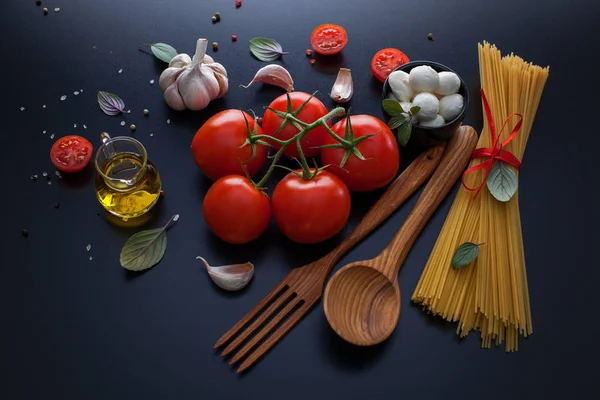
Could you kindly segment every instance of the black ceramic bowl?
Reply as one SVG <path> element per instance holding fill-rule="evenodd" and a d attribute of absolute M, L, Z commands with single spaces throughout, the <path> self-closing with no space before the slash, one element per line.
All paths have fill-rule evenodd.
<path fill-rule="evenodd" d="M 468 89 L 463 79 L 457 74 L 461 82 L 458 93 L 462 95 L 464 99 L 464 103 L 463 108 L 459 115 L 454 119 L 439 127 L 422 127 L 417 124 L 413 125 L 410 143 L 411 142 L 415 143 L 421 146 L 432 146 L 448 140 L 451 138 L 460 126 L 465 116 L 466 110 L 469 104 Z M 424 65 L 429 66 L 438 72 L 447 71 L 457 73 L 444 65 L 430 61 L 421 61 L 412 61 L 397 67 L 394 71 L 400 70 L 409 73 L 414 67 Z M 382 98 L 385 99 L 390 95 L 391 89 L 387 78 L 384 83 L 383 87 Z M 387 121 L 391 117 L 384 111 Z"/>

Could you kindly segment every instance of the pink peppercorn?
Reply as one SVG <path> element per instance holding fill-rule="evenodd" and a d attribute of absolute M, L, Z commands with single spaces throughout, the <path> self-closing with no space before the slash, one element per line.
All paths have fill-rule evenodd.
<path fill-rule="evenodd" d="M 232 35 L 231 38 L 232 42 L 238 41 L 237 40 L 237 35 Z"/>

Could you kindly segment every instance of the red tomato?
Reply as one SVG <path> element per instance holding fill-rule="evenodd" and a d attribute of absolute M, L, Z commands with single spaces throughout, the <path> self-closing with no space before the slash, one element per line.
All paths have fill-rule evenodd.
<path fill-rule="evenodd" d="M 289 173 L 276 185 L 272 197 L 273 216 L 278 227 L 288 238 L 297 243 L 308 244 L 318 243 L 327 240 L 342 230 L 348 220 L 351 204 L 350 194 L 345 184 L 338 177 L 322 169 L 312 180 L 304 180 L 293 173 Z"/>
<path fill-rule="evenodd" d="M 348 41 L 348 37 L 345 29 L 341 26 L 333 24 L 322 24 L 314 29 L 311 35 L 310 42 L 311 40 L 311 45 L 317 53 L 325 55 L 330 55 L 339 53 L 346 45 Z"/>
<path fill-rule="evenodd" d="M 301 141 L 301 146 L 303 153 L 306 157 L 312 157 L 320 153 L 320 148 L 314 148 L 321 145 L 328 134 L 324 127 L 318 127 L 306 134 Z M 306 106 L 296 115 L 296 118 L 306 123 L 311 123 L 315 121 L 328 113 L 327 109 L 321 101 L 313 96 Z M 263 118 L 262 129 L 266 135 L 273 136 L 280 126 L 283 120 L 280 116 L 267 109 Z M 297 110 L 311 95 L 304 92 L 289 92 L 292 105 L 292 111 Z M 281 140 L 287 140 L 296 135 L 300 131 L 289 122 L 275 137 Z M 275 99 L 268 107 L 283 112 L 287 112 L 287 98 L 285 93 Z M 284 155 L 291 157 L 298 157 L 299 155 L 296 143 L 291 143 L 284 151 Z M 277 150 L 281 147 L 279 144 L 272 142 Z M 328 120 L 328 125 L 331 125 Z"/>
<path fill-rule="evenodd" d="M 350 120 L 355 139 L 372 134 L 376 135 L 364 140 L 355 146 L 366 160 L 361 160 L 351 152 L 342 170 L 339 166 L 346 150 L 342 148 L 326 148 L 322 149 L 321 157 L 323 165 L 330 165 L 327 170 L 339 177 L 348 187 L 352 191 L 360 192 L 376 190 L 388 184 L 395 176 L 399 168 L 400 158 L 399 149 L 394 134 L 384 122 L 377 118 L 369 115 L 351 115 Z M 348 118 L 343 118 L 331 128 L 339 136 L 344 138 Z M 328 135 L 324 144 L 332 144 L 339 143 L 335 139 Z"/>
<path fill-rule="evenodd" d="M 54 143 L 50 151 L 50 157 L 52 162 L 56 168 L 64 172 L 77 172 L 82 170 L 88 163 L 92 156 L 93 147 L 91 143 L 83 137 L 76 135 L 69 135 L 60 138 Z"/>
<path fill-rule="evenodd" d="M 250 242 L 258 238 L 267 228 L 271 219 L 271 208 L 268 196 L 263 192 L 257 189 L 250 180 L 245 177 L 237 175 L 228 175 L 216 181 L 207 192 L 203 201 L 203 216 L 208 226 L 215 235 L 226 242 L 234 244 L 242 244 Z"/>
<path fill-rule="evenodd" d="M 393 48 L 386 48 L 377 52 L 374 56 L 371 62 L 371 70 L 373 74 L 379 81 L 384 82 L 391 72 L 396 68 L 410 61 L 410 59 L 400 50 Z"/>
<path fill-rule="evenodd" d="M 198 129 L 191 143 L 191 150 L 195 162 L 204 175 L 214 181 L 224 176 L 234 174 L 246 176 L 241 164 L 243 163 L 250 176 L 254 176 L 263 166 L 267 158 L 267 150 L 266 146 L 256 143 L 256 156 L 251 161 L 245 162 L 252 157 L 252 149 L 250 144 L 240 148 L 248 137 L 248 129 L 246 125 L 246 119 L 251 133 L 254 129 L 255 123 L 253 118 L 248 114 L 240 110 L 230 109 L 219 112 L 212 116 Z M 261 127 L 257 125 L 257 134 L 261 136 L 263 132 Z"/>

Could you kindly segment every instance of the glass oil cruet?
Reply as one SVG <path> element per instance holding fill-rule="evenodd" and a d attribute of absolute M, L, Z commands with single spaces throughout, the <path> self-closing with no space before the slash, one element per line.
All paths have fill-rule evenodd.
<path fill-rule="evenodd" d="M 96 196 L 101 205 L 110 213 L 119 217 L 126 221 L 131 218 L 138 217 L 148 212 L 156 203 L 160 196 L 161 188 L 161 180 L 158 170 L 148 159 L 146 150 L 142 143 L 132 137 L 122 136 L 111 138 L 108 133 L 104 132 L 99 135 L 102 143 L 96 152 L 95 165 L 97 173 L 95 181 L 95 188 Z"/>

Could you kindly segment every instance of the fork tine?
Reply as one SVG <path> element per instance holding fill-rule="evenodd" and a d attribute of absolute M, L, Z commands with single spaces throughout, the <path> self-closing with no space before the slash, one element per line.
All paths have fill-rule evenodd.
<path fill-rule="evenodd" d="M 242 372 L 251 366 L 277 343 L 281 338 L 285 336 L 288 331 L 308 313 L 316 301 L 311 302 L 306 302 L 283 323 L 274 333 L 243 361 L 236 373 L 240 373 Z"/>
<path fill-rule="evenodd" d="M 284 318 L 289 314 L 292 314 L 292 310 L 296 307 L 303 301 L 300 297 L 296 297 L 283 309 L 258 333 L 233 356 L 229 363 L 231 365 L 237 362 L 242 358 L 262 339 L 271 332 L 274 327 Z"/>
<path fill-rule="evenodd" d="M 273 315 L 276 310 L 284 303 L 291 298 L 295 293 L 291 291 L 287 290 L 282 293 L 282 295 L 275 300 L 264 312 L 263 311 L 254 322 L 240 333 L 238 337 L 231 342 L 222 352 L 222 356 L 226 356 L 229 354 L 241 344 L 250 335 L 262 324 L 266 321 L 266 319 Z"/>
<path fill-rule="evenodd" d="M 285 293 L 282 290 L 287 284 L 285 280 L 281 282 L 274 288 L 253 308 L 243 317 L 231 328 L 224 334 L 219 338 L 213 347 L 215 349 L 221 346 L 226 342 L 230 340 L 233 335 L 235 334 L 265 307 L 265 305 L 271 301 L 276 295 Z"/>

